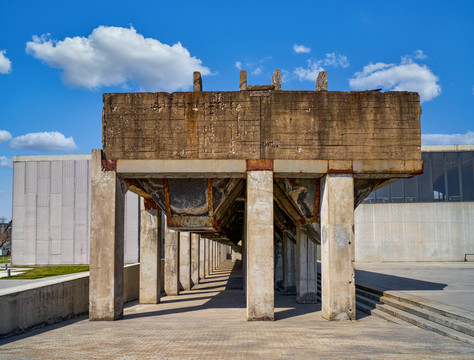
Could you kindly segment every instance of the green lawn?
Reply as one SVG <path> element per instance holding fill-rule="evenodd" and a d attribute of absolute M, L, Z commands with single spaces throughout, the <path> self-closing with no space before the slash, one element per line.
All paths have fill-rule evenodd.
<path fill-rule="evenodd" d="M 10 263 L 11 259 L 11 256 L 0 256 L 0 264 Z"/>
<path fill-rule="evenodd" d="M 53 276 L 89 271 L 89 266 L 18 266 L 24 268 L 32 268 L 24 273 L 12 276 L 8 278 L 2 278 L 5 279 L 35 279 Z"/>

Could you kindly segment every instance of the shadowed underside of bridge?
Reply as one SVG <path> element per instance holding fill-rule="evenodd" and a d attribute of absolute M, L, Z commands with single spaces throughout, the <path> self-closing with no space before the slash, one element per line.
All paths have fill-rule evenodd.
<path fill-rule="evenodd" d="M 401 177 L 408 177 L 422 172 L 420 145 L 420 107 L 418 94 L 408 92 L 350 91 L 282 91 L 277 70 L 271 85 L 251 86 L 246 84 L 246 73 L 241 73 L 240 92 L 203 92 L 199 74 L 195 74 L 194 92 L 104 94 L 103 127 L 103 151 L 95 151 L 93 158 L 91 248 L 91 319 L 113 319 L 121 316 L 120 293 L 120 237 L 121 195 L 128 190 L 142 196 L 144 209 L 157 215 L 163 211 L 166 216 L 166 234 L 176 232 L 191 232 L 226 245 L 243 254 L 248 316 L 250 320 L 273 319 L 273 294 L 274 238 L 296 241 L 297 256 L 307 256 L 313 243 L 321 243 L 323 267 L 322 301 L 323 313 L 329 319 L 355 318 L 355 300 L 353 258 L 353 210 L 370 192 Z M 297 274 L 305 287 L 302 267 L 314 266 L 301 263 Z M 105 278 L 110 282 L 109 288 L 103 291 L 98 288 Z M 94 272 L 98 278 L 94 287 Z"/>

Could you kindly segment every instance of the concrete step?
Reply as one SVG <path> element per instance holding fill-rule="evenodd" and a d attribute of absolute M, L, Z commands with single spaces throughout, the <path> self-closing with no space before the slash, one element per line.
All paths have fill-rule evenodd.
<path fill-rule="evenodd" d="M 372 299 L 361 296 L 362 295 L 357 295 L 357 309 L 358 309 L 368 314 L 376 316 L 381 318 L 387 321 L 394 323 L 398 325 L 405 326 L 406 322 L 381 310 L 376 307 L 377 303 Z"/>
<path fill-rule="evenodd" d="M 363 311 L 385 319 L 386 320 L 394 322 L 393 317 L 400 319 L 423 329 L 431 331 L 469 344 L 474 345 L 474 337 L 470 335 L 439 323 L 444 321 L 441 319 L 437 319 L 438 323 L 431 320 L 412 313 L 406 310 L 412 310 L 406 306 L 403 308 L 392 306 L 394 302 L 390 304 L 378 301 L 374 298 L 376 295 L 366 291 L 362 294 L 359 290 L 356 295 L 357 303 L 358 308 Z M 432 313 L 430 317 L 433 318 L 438 314 Z M 390 315 L 392 318 L 388 319 L 386 318 L 386 314 Z"/>
<path fill-rule="evenodd" d="M 369 287 L 361 284 L 356 284 L 356 288 L 377 295 L 379 300 L 381 297 L 388 298 L 392 298 L 397 300 L 401 302 L 410 304 L 427 310 L 452 319 L 466 323 L 471 326 L 474 326 L 474 317 L 468 312 L 461 309 L 451 307 L 447 305 L 439 303 L 435 305 L 431 304 L 423 299 L 421 299 L 409 296 L 402 296 L 398 293 L 396 295 L 389 292 L 380 290 L 373 287 Z"/>
<path fill-rule="evenodd" d="M 382 296 L 382 297 L 362 289 L 357 289 L 356 293 L 368 297 L 381 303 L 386 304 L 398 309 L 419 317 L 436 323 L 471 336 L 474 336 L 474 328 L 467 323 L 448 317 L 442 315 L 436 312 L 431 311 L 421 307 L 417 304 L 401 301 L 393 297 Z"/>

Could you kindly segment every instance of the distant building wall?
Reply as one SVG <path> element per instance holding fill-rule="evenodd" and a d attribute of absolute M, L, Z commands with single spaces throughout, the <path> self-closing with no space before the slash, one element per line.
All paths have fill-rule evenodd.
<path fill-rule="evenodd" d="M 24 156 L 14 157 L 13 176 L 12 264 L 36 265 L 59 264 L 89 264 L 90 202 L 91 155 Z M 125 222 L 125 263 L 133 263 L 138 261 L 139 214 L 139 203 L 137 195 L 127 191 L 126 199 Z"/>
<path fill-rule="evenodd" d="M 474 202 L 439 202 L 437 203 L 405 203 L 363 204 L 359 205 L 355 212 L 355 241 L 356 261 L 464 261 L 466 254 L 474 254 Z"/>

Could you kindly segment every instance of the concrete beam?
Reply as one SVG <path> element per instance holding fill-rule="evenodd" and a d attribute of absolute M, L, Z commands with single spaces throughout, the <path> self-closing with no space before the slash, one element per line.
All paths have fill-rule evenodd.
<path fill-rule="evenodd" d="M 389 177 L 406 177 L 422 173 L 423 160 L 273 160 L 274 177 L 320 177 L 327 173 L 352 173 L 356 177 L 382 178 Z M 178 178 L 182 177 L 189 178 L 215 178 L 244 177 L 247 169 L 246 160 L 219 160 L 197 159 L 195 160 L 117 160 L 117 172 L 125 177 L 136 178 Z"/>
<path fill-rule="evenodd" d="M 102 150 L 92 150 L 91 173 L 91 222 L 90 245 L 90 274 L 89 297 L 89 320 L 114 320 L 123 317 L 123 276 L 124 254 L 124 210 L 126 189 L 124 184 L 117 176 L 116 171 L 102 171 Z"/>
<path fill-rule="evenodd" d="M 139 302 L 142 304 L 156 304 L 160 302 L 161 282 L 161 209 L 145 209 L 143 198 L 140 198 L 140 263 Z"/>
<path fill-rule="evenodd" d="M 179 294 L 179 278 L 178 280 L 179 272 L 179 233 L 168 228 L 165 220 L 165 272 L 164 276 L 165 282 L 165 291 L 168 296 L 175 296 Z"/>
<path fill-rule="evenodd" d="M 191 238 L 189 232 L 179 232 L 179 276 L 180 290 L 191 290 Z"/>
<path fill-rule="evenodd" d="M 247 200 L 246 209 L 247 217 L 246 221 L 247 259 L 247 281 L 246 285 L 247 289 L 246 295 L 247 315 L 247 320 L 274 320 L 274 274 L 273 207 L 273 173 L 270 171 L 247 171 Z"/>
<path fill-rule="evenodd" d="M 316 244 L 309 239 L 307 235 L 298 228 L 296 230 L 296 296 L 297 303 L 317 303 L 317 261 Z"/>
<path fill-rule="evenodd" d="M 322 241 L 321 245 L 322 257 L 322 316 L 329 320 L 347 320 L 356 318 L 355 278 L 354 271 L 354 234 L 353 230 L 354 220 L 354 182 L 351 174 L 329 174 L 321 180 L 321 233 Z"/>

